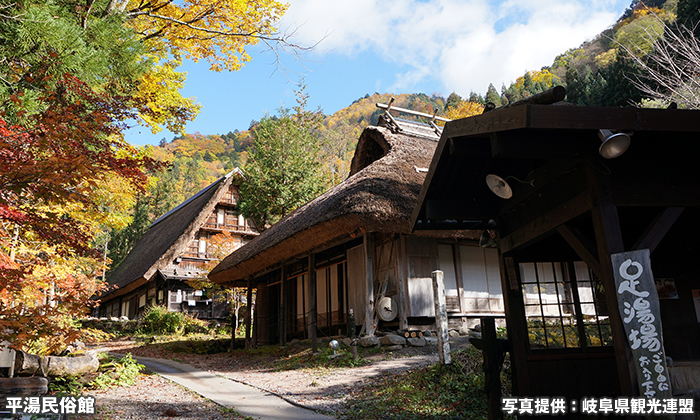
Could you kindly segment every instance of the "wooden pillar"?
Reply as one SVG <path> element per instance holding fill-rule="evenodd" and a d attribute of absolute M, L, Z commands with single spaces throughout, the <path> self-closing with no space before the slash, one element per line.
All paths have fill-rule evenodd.
<path fill-rule="evenodd" d="M 264 282 L 259 282 L 256 286 L 255 304 L 252 314 L 252 347 L 256 349 L 259 343 L 268 344 L 272 344 L 271 335 L 272 333 L 270 328 L 272 311 L 276 309 L 276 303 L 271 302 L 270 297 L 270 290 L 268 284 Z"/>
<path fill-rule="evenodd" d="M 504 256 L 499 250 L 499 261 L 501 277 L 501 282 L 505 313 L 507 324 L 508 339 L 511 353 L 511 364 L 513 395 L 522 396 L 531 396 L 529 382 L 527 352 L 529 341 L 523 297 L 518 278 L 517 262 L 512 257 Z"/>
<path fill-rule="evenodd" d="M 284 265 L 280 269 L 280 293 L 279 312 L 278 316 L 279 328 L 279 334 L 280 346 L 286 346 L 286 317 L 285 294 L 285 278 Z"/>
<path fill-rule="evenodd" d="M 310 253 L 308 259 L 309 281 L 309 300 L 310 312 L 308 329 L 309 331 L 309 336 L 312 342 L 312 350 L 315 354 L 318 350 L 317 345 L 317 287 L 316 280 L 315 257 L 315 253 Z"/>
<path fill-rule="evenodd" d="M 451 364 L 451 358 L 448 329 L 448 322 L 446 308 L 446 301 L 444 283 L 444 275 L 443 271 L 437 270 L 432 272 L 432 280 L 435 315 L 435 321 L 437 330 L 438 350 L 439 360 L 441 364 L 447 365 Z"/>
<path fill-rule="evenodd" d="M 247 278 L 247 299 L 246 304 L 245 339 L 245 348 L 250 350 L 251 346 L 251 332 L 252 310 L 252 276 Z"/>
<path fill-rule="evenodd" d="M 231 336 L 230 349 L 233 350 L 235 349 L 235 338 L 237 326 L 237 319 L 238 319 L 237 315 L 232 312 L 230 313 L 231 323 Z M 234 299 L 233 295 L 231 298 Z"/>
<path fill-rule="evenodd" d="M 612 201 L 608 179 L 589 169 L 588 179 L 593 192 L 593 203 L 592 216 L 597 246 L 599 254 L 599 263 L 602 276 L 601 280 L 606 292 L 606 300 L 610 321 L 621 393 L 625 396 L 638 396 L 636 368 L 623 326 L 619 311 L 611 258 L 611 254 L 623 252 L 624 248 L 617 209 Z"/>
<path fill-rule="evenodd" d="M 363 329 L 368 336 L 374 336 L 375 331 L 374 318 L 374 269 L 373 262 L 374 246 L 370 233 L 365 233 L 363 240 L 366 262 L 365 266 L 366 270 L 366 287 L 365 306 L 364 325 Z"/>
<path fill-rule="evenodd" d="M 405 236 L 400 234 L 397 239 L 398 245 L 396 263 L 398 276 L 397 281 L 399 301 L 398 303 L 399 319 L 399 329 L 405 330 L 408 329 L 407 312 L 406 283 L 408 276 L 408 271 L 406 251 Z"/>
<path fill-rule="evenodd" d="M 496 333 L 495 320 L 491 317 L 483 317 L 480 319 L 482 332 L 484 361 L 483 368 L 485 375 L 485 389 L 487 396 L 488 420 L 498 420 L 503 418 L 503 412 L 501 409 L 501 390 L 500 373 L 502 362 L 502 358 Z"/>

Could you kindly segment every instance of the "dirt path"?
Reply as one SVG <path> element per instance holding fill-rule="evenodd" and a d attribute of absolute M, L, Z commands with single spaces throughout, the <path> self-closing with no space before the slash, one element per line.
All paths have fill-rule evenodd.
<path fill-rule="evenodd" d="M 187 364 L 197 369 L 214 375 L 218 375 L 274 393 L 294 403 L 316 410 L 342 415 L 344 406 L 347 400 L 362 389 L 364 385 L 372 382 L 384 375 L 391 375 L 425 366 L 437 362 L 437 346 L 428 346 L 420 348 L 410 347 L 398 352 L 388 353 L 375 353 L 366 356 L 370 363 L 364 366 L 348 368 L 304 368 L 288 370 L 277 370 L 274 363 L 280 356 L 263 352 L 255 353 L 238 352 L 203 355 L 184 353 L 175 353 L 166 349 L 163 344 L 141 345 L 131 341 L 107 342 L 104 349 L 120 353 L 131 353 L 136 356 L 141 356 L 168 359 Z M 458 337 L 453 340 L 452 349 L 466 346 L 466 338 Z M 308 350 L 299 347 L 299 352 Z"/>

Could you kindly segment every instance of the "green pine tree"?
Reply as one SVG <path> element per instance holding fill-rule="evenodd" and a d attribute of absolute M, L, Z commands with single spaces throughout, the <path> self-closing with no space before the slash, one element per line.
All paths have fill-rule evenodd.
<path fill-rule="evenodd" d="M 301 85 L 297 95 L 297 106 L 292 114 L 288 109 L 281 109 L 277 117 L 265 116 L 254 130 L 254 144 L 247 163 L 243 168 L 245 179 L 240 188 L 241 200 L 239 204 L 240 211 L 245 217 L 253 220 L 257 228 L 262 230 L 321 193 L 325 187 L 320 157 L 321 145 L 316 132 L 320 126 L 322 115 L 320 111 L 307 111 L 306 106 L 308 97 L 304 91 L 305 86 Z"/>
<path fill-rule="evenodd" d="M 493 85 L 494 84 L 489 84 L 486 95 L 485 96 L 485 102 L 488 103 L 493 103 L 496 107 L 500 107 L 502 105 L 501 98 L 497 91 Z"/>
<path fill-rule="evenodd" d="M 462 101 L 462 97 L 453 91 L 448 97 L 446 102 L 445 109 L 456 108 Z"/>

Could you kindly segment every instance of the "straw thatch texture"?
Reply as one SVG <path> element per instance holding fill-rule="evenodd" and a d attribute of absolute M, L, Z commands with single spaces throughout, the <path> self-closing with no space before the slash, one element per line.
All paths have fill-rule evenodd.
<path fill-rule="evenodd" d="M 191 198 L 156 221 L 136 243 L 128 255 L 108 277 L 107 281 L 111 285 L 115 285 L 119 288 L 101 297 L 103 301 L 126 293 L 140 286 L 153 276 L 157 270 L 165 267 L 187 248 L 194 236 L 228 188 L 233 178 L 231 173 L 221 178 L 199 192 Z"/>
<path fill-rule="evenodd" d="M 357 236 L 365 232 L 410 233 L 409 218 L 415 205 L 425 174 L 415 168 L 428 168 L 438 142 L 432 138 L 402 135 L 381 127 L 367 127 L 361 136 L 351 166 L 351 175 L 345 181 L 288 215 L 252 241 L 231 254 L 212 270 L 208 277 L 216 283 L 243 286 L 245 278 L 295 257 L 343 238 Z M 449 236 L 452 232 L 432 232 L 439 236 Z M 424 235 L 432 235 L 428 232 L 420 233 Z"/>

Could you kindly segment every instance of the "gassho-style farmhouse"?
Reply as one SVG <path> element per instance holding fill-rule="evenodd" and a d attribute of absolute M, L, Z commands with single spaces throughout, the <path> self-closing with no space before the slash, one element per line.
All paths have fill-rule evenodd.
<path fill-rule="evenodd" d="M 427 329 L 434 321 L 431 272 L 438 268 L 444 271 L 449 321 L 452 328 L 463 328 L 481 314 L 504 314 L 496 248 L 479 247 L 480 230 L 464 230 L 411 232 L 409 220 L 440 136 L 431 128 L 409 123 L 398 126 L 380 122 L 380 126 L 366 128 L 361 135 L 351 165 L 350 175 L 345 181 L 288 215 L 245 246 L 225 258 L 208 276 L 218 284 L 256 289 L 255 335 L 258 343 L 283 343 L 288 339 L 347 334 L 347 314 L 353 313 L 358 332 L 373 335 L 377 328 L 410 329 Z"/>

